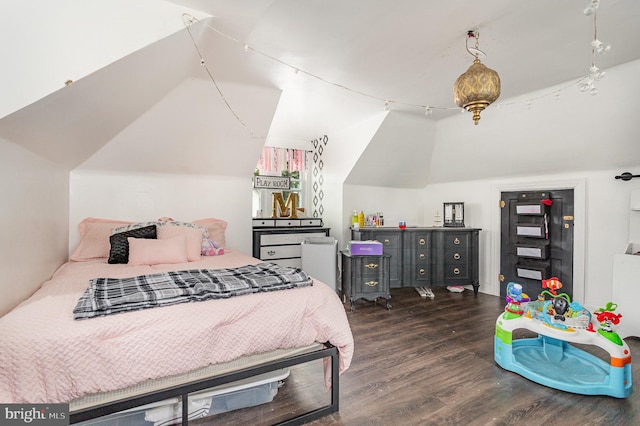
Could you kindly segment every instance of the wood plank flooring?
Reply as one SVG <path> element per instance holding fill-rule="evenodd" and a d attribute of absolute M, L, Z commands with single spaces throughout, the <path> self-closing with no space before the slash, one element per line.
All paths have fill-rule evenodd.
<path fill-rule="evenodd" d="M 640 425 L 640 394 L 637 390 L 630 397 L 623 399 L 601 396 L 589 396 L 566 393 L 531 382 L 516 374 L 502 369 L 493 360 L 493 340 L 496 318 L 504 309 L 504 299 L 466 290 L 462 293 L 450 293 L 444 289 L 435 289 L 435 299 L 422 299 L 413 288 L 392 289 L 392 308 L 389 312 L 380 305 L 365 301 L 357 301 L 355 313 L 345 306 L 355 339 L 355 354 L 351 367 L 340 378 L 340 411 L 308 424 L 313 425 L 617 425 Z M 316 362 L 291 369 L 291 374 L 272 402 L 254 407 L 221 414 L 194 422 L 199 425 L 249 425 L 269 424 L 289 418 L 292 414 L 319 407 L 330 399 L 322 379 L 322 363 Z M 632 354 L 640 354 L 640 339 L 627 338 Z M 637 381 L 640 376 L 640 367 L 635 363 L 632 374 Z"/>

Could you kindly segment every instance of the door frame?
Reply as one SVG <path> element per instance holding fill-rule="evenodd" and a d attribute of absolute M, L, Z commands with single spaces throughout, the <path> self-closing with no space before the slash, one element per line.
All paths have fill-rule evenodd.
<path fill-rule="evenodd" d="M 579 301 L 585 301 L 586 284 L 585 279 L 586 231 L 586 178 L 571 177 L 566 179 L 534 180 L 522 179 L 517 182 L 512 181 L 506 182 L 494 182 L 491 189 L 493 201 L 491 212 L 491 227 L 495 230 L 491 239 L 491 249 L 492 259 L 490 267 L 490 278 L 491 294 L 500 294 L 500 284 L 498 277 L 500 270 L 500 251 L 501 209 L 499 203 L 502 192 L 555 190 L 566 189 L 574 189 L 574 223 L 573 278 L 573 299 Z"/>

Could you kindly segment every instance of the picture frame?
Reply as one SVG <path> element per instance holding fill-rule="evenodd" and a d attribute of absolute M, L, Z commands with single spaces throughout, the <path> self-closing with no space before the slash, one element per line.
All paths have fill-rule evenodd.
<path fill-rule="evenodd" d="M 443 227 L 464 227 L 464 202 L 444 202 L 443 205 Z"/>

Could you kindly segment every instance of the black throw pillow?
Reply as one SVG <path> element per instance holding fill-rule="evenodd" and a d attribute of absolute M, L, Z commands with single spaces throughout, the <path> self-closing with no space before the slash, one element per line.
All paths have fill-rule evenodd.
<path fill-rule="evenodd" d="M 157 229 L 156 225 L 149 226 L 122 232 L 110 236 L 110 253 L 108 261 L 109 264 L 124 264 L 128 263 L 129 253 L 129 246 L 127 238 L 130 237 L 136 238 L 155 239 L 157 238 Z"/>

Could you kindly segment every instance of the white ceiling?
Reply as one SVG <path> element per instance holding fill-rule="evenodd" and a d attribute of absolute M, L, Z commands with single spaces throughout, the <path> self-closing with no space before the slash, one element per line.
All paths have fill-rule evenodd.
<path fill-rule="evenodd" d="M 309 123 L 314 121 L 320 134 L 330 126 L 339 126 L 384 108 L 384 100 L 389 100 L 391 110 L 407 110 L 423 114 L 426 106 L 434 107 L 433 120 L 459 112 L 452 100 L 453 81 L 470 66 L 473 59 L 465 49 L 466 31 L 478 28 L 479 46 L 486 54 L 482 62 L 500 73 L 503 93 L 495 105 L 514 97 L 565 82 L 576 81 L 587 74 L 592 61 L 591 42 L 594 37 L 594 19 L 583 12 L 590 0 L 543 0 L 531 1 L 493 0 L 489 2 L 468 1 L 384 0 L 315 1 L 300 0 L 170 0 L 176 4 L 202 11 L 215 17 L 207 22 L 204 34 L 222 41 L 228 49 L 243 52 L 236 60 L 245 62 L 240 66 L 234 60 L 216 64 L 216 74 L 223 78 L 238 75 L 238 70 L 258 71 L 259 75 L 284 91 L 271 131 L 273 138 L 309 140 Z M 597 16 L 598 38 L 613 45 L 610 53 L 596 58 L 596 66 L 604 69 L 640 58 L 640 39 L 635 35 L 640 17 L 640 2 L 636 0 L 602 0 Z M 209 51 L 205 54 L 212 60 L 220 56 L 220 51 Z M 314 75 L 295 74 L 294 67 Z M 344 103 L 356 106 L 345 112 Z M 243 48 L 245 44 L 251 48 L 246 53 Z M 280 64 L 265 54 L 286 64 Z"/>
<path fill-rule="evenodd" d="M 424 144 L 422 119 L 432 134 L 434 121 L 460 113 L 452 99 L 453 81 L 470 66 L 473 58 L 465 51 L 466 31 L 478 28 L 484 64 L 499 72 L 502 82 L 502 96 L 491 109 L 519 96 L 561 84 L 574 83 L 587 74 L 592 60 L 590 44 L 594 36 L 593 18 L 582 14 L 590 0 L 491 1 L 377 0 L 149 0 L 140 3 L 106 0 L 73 18 L 66 9 L 51 7 L 25 21 L 23 6 L 19 13 L 0 15 L 7 22 L 22 22 L 23 36 L 11 38 L 15 28 L 1 36 L 0 51 L 12 65 L 2 81 L 9 101 L 48 78 L 57 90 L 34 95 L 27 106 L 0 118 L 0 136 L 70 169 L 85 168 L 131 171 L 200 173 L 205 156 L 219 156 L 229 150 L 229 140 L 250 154 L 246 165 L 220 164 L 218 170 L 234 169 L 241 177 L 250 174 L 266 135 L 266 145 L 308 148 L 309 141 L 324 134 L 335 134 L 356 123 L 382 113 L 386 99 L 391 110 L 415 113 L 415 120 L 391 114 L 357 164 L 390 159 L 388 142 L 408 122 L 414 123 L 405 143 Z M 613 45 L 610 54 L 596 58 L 596 65 L 603 69 L 640 59 L 640 39 L 635 33 L 640 17 L 640 0 L 603 0 L 598 13 L 598 38 Z M 252 135 L 237 125 L 198 59 L 200 54 L 224 95 L 237 109 Z M 46 23 L 60 29 L 68 48 L 59 51 L 56 37 L 28 38 Z M 198 14 L 200 21 L 192 26 L 196 47 L 183 27 L 182 12 Z M 393 175 L 399 180 L 425 185 L 430 171 L 421 169 L 420 176 Z M 90 63 L 103 64 L 88 73 L 89 58 L 84 52 L 111 54 Z M 185 156 L 183 165 L 172 161 L 177 139 Z M 136 43 L 124 51 L 125 32 L 137 33 Z M 371 182 L 370 174 L 352 172 L 349 180 Z M 486 113 L 478 126 L 487 131 L 491 126 L 491 115 Z M 91 50 L 71 43 L 93 39 Z M 419 170 L 399 160 L 396 170 Z M 435 108 L 429 121 L 424 116 L 426 105 Z M 80 74 L 73 73 L 77 61 L 85 66 Z M 75 81 L 71 87 L 62 87 L 68 75 Z M 66 5 L 86 4 L 80 0 L 64 0 Z M 428 154 L 411 159 L 423 165 Z M 47 0 L 30 0 L 32 4 L 48 4 Z M 145 10 L 144 20 L 133 19 Z M 36 57 L 35 66 L 24 58 Z M 111 40 L 104 34 L 120 33 Z M 50 52 L 46 61 L 39 52 Z M 255 95 L 245 93 L 255 86 Z M 122 58 L 114 61 L 117 49 Z M 159 158 L 148 159 L 150 151 Z"/>

